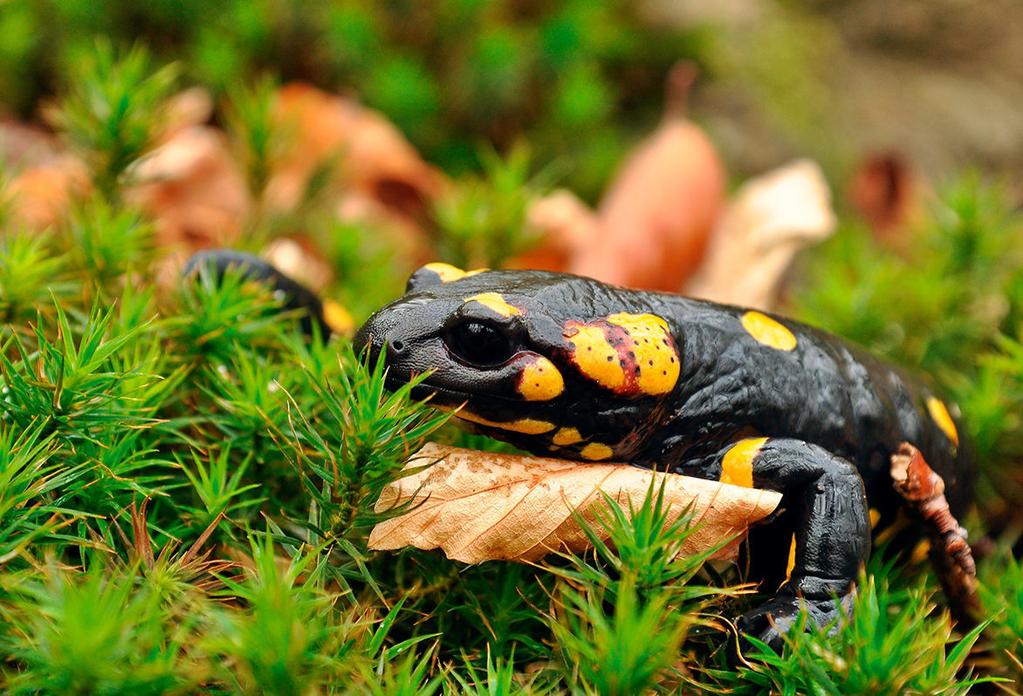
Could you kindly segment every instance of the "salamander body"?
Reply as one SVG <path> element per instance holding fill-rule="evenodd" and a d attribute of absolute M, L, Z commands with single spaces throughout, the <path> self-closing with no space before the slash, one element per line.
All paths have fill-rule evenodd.
<path fill-rule="evenodd" d="M 823 331 L 773 315 L 667 294 L 625 290 L 576 276 L 536 271 L 465 272 L 444 264 L 429 264 L 411 277 L 406 295 L 374 314 L 356 335 L 355 344 L 386 360 L 392 385 L 406 382 L 416 374 L 429 373 L 414 392 L 441 407 L 458 408 L 456 415 L 482 432 L 536 454 L 588 461 L 623 461 L 671 472 L 782 491 L 783 511 L 763 542 L 751 541 L 751 554 L 770 588 L 781 586 L 774 598 L 742 619 L 744 628 L 775 644 L 804 604 L 820 625 L 830 622 L 847 610 L 857 572 L 870 551 L 870 507 L 883 526 L 896 518 L 902 501 L 892 488 L 891 459 L 902 443 L 911 443 L 943 480 L 951 514 L 961 516 L 972 496 L 972 469 L 952 408 L 922 382 Z"/>
<path fill-rule="evenodd" d="M 973 471 L 956 412 L 923 382 L 823 331 L 774 315 L 667 294 L 626 290 L 577 276 L 539 271 L 463 271 L 443 263 L 428 264 L 411 276 L 405 295 L 375 313 L 354 337 L 356 348 L 386 362 L 389 387 L 396 387 L 425 374 L 412 394 L 449 409 L 476 429 L 536 454 L 586 461 L 618 461 L 696 477 L 780 491 L 784 495 L 777 517 L 750 535 L 750 565 L 772 598 L 740 619 L 740 628 L 776 646 L 805 605 L 814 623 L 824 627 L 848 614 L 858 572 L 870 553 L 871 533 L 907 517 L 909 540 L 931 539 L 931 555 L 957 616 L 969 619 L 974 565 L 958 521 L 972 498 Z M 259 258 L 216 250 L 195 258 L 188 268 L 208 263 L 218 275 L 233 267 L 284 294 L 286 309 L 306 308 L 309 320 L 329 331 L 321 300 Z M 916 469 L 945 487 L 926 498 L 893 488 L 894 456 L 909 447 L 920 456 Z"/>

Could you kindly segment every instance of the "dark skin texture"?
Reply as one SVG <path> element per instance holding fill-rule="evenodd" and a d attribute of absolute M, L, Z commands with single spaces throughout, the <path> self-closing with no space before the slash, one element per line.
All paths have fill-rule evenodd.
<path fill-rule="evenodd" d="M 944 481 L 952 513 L 960 517 L 972 496 L 972 469 L 947 409 L 935 416 L 927 401 L 940 403 L 926 386 L 870 355 L 822 331 L 789 320 L 753 313 L 752 331 L 743 324 L 748 310 L 665 294 L 625 290 L 571 275 L 526 271 L 491 271 L 446 281 L 428 266 L 411 277 L 407 294 L 371 316 L 355 338 L 356 347 L 386 358 L 391 384 L 398 385 L 423 372 L 430 373 L 414 394 L 442 407 L 461 408 L 480 431 L 538 455 L 575 459 L 608 459 L 713 480 L 750 476 L 747 484 L 783 492 L 782 513 L 760 534 L 751 536 L 751 559 L 766 591 L 781 586 L 772 599 L 740 619 L 741 629 L 777 646 L 803 603 L 816 623 L 823 626 L 847 613 L 857 573 L 869 554 L 871 537 L 867 503 L 882 515 L 878 530 L 895 518 L 902 500 L 892 490 L 889 459 L 903 441 L 914 444 Z M 621 314 L 662 318 L 679 365 L 677 380 L 664 377 L 651 392 L 601 383 L 581 356 L 590 346 L 579 343 L 579 326 L 597 326 L 626 372 L 649 367 L 642 339 L 613 343 L 622 337 L 604 320 Z M 540 356 L 547 358 L 560 373 L 564 386 L 526 398 L 522 393 L 523 371 Z M 555 437 L 564 427 L 578 430 L 579 441 L 567 444 Z M 796 558 L 786 581 L 785 567 L 793 532 Z M 607 447 L 596 458 L 586 446 L 595 442 Z M 656 368 L 669 367 L 660 352 Z"/>
<path fill-rule="evenodd" d="M 778 647 L 804 605 L 817 625 L 824 626 L 848 614 L 857 573 L 871 550 L 868 506 L 879 514 L 875 533 L 892 523 L 906 503 L 891 486 L 890 459 L 902 443 L 912 443 L 944 482 L 949 512 L 960 518 L 972 497 L 973 469 L 948 408 L 922 382 L 827 333 L 787 319 L 669 294 L 625 290 L 571 275 L 533 271 L 487 271 L 472 275 L 443 264 L 429 264 L 410 278 L 406 295 L 375 313 L 356 334 L 355 347 L 387 362 L 389 386 L 397 387 L 419 374 L 430 373 L 412 394 L 452 410 L 480 431 L 538 455 L 590 461 L 623 461 L 654 469 L 783 492 L 783 501 L 772 521 L 751 532 L 748 548 L 751 570 L 771 599 L 739 619 L 740 629 Z M 306 308 L 310 321 L 326 327 L 317 297 L 258 258 L 214 250 L 192 260 L 188 272 L 207 262 L 219 273 L 233 266 L 284 293 L 287 308 Z M 895 539 L 912 545 L 930 530 L 912 526 Z M 939 543 L 931 549 L 937 567 L 950 560 Z"/>
<path fill-rule="evenodd" d="M 266 261 L 256 255 L 230 250 L 219 249 L 199 252 L 190 257 L 182 272 L 186 277 L 196 275 L 200 267 L 205 267 L 218 279 L 230 270 L 243 274 L 246 279 L 265 283 L 274 293 L 280 293 L 282 301 L 281 311 L 299 311 L 302 330 L 311 335 L 314 324 L 323 336 L 328 336 L 332 331 L 324 316 L 324 308 L 321 300 L 315 293 L 296 281 L 282 273 Z"/>

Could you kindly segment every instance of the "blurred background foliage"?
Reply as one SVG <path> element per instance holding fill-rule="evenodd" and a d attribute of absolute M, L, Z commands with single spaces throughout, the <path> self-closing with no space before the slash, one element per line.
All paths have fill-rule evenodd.
<path fill-rule="evenodd" d="M 426 2 L 327 2 L 287 3 L 274 0 L 197 2 L 103 3 L 74 0 L 67 2 L 6 2 L 0 25 L 0 63 L 0 101 L 23 115 L 33 113 L 39 101 L 63 89 L 62 75 L 91 48 L 96 34 L 107 35 L 119 43 L 144 42 L 160 59 L 182 61 L 187 77 L 221 94 L 259 74 L 270 73 L 284 81 L 303 80 L 333 91 L 352 91 L 390 117 L 428 158 L 450 173 L 478 169 L 478 146 L 487 141 L 502 149 L 523 137 L 548 161 L 560 160 L 580 189 L 596 195 L 627 147 L 631 129 L 650 125 L 657 117 L 664 74 L 677 59 L 699 55 L 708 36 L 705 30 L 664 27 L 640 20 L 640 8 L 635 3 L 430 1 Z"/>
<path fill-rule="evenodd" d="M 932 174 L 948 175 L 966 163 L 1008 173 L 1023 164 L 1023 54 L 1012 33 L 1023 12 L 1013 0 L 995 0 L 981 5 L 945 0 L 908 0 L 893 8 L 881 0 L 672 2 L 481 0 L 286 2 L 278 0 L 157 0 L 141 3 L 76 0 L 7 0 L 0 11 L 0 103 L 21 116 L 33 116 L 40 102 L 63 90 L 70 68 L 91 50 L 96 35 L 106 35 L 119 45 L 144 42 L 162 63 L 179 60 L 187 79 L 221 94 L 264 73 L 284 81 L 303 80 L 334 92 L 353 93 L 391 118 L 430 161 L 452 174 L 479 169 L 478 147 L 485 141 L 504 151 L 520 138 L 528 141 L 543 163 L 555 163 L 568 186 L 592 201 L 632 142 L 658 119 L 664 74 L 680 58 L 695 61 L 707 78 L 694 95 L 694 113 L 706 124 L 737 174 L 748 176 L 797 153 L 811 153 L 833 176 L 845 175 L 864 151 L 897 148 Z"/>

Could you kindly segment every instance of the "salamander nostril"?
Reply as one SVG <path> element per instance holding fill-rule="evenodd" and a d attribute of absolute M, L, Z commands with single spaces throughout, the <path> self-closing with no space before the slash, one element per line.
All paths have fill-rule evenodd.
<path fill-rule="evenodd" d="M 405 348 L 405 343 L 400 339 L 392 339 L 389 343 L 388 349 L 391 354 L 398 354 L 402 352 Z"/>

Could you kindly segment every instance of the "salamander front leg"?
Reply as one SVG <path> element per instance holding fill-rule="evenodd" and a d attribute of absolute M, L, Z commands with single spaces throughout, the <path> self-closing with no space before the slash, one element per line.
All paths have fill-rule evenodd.
<path fill-rule="evenodd" d="M 821 627 L 849 614 L 856 576 L 870 551 L 870 533 L 866 495 L 861 477 L 853 464 L 816 445 L 793 439 L 750 438 L 738 442 L 722 453 L 720 463 L 720 480 L 780 491 L 784 496 L 782 504 L 789 512 L 794 522 L 794 559 L 785 582 L 771 600 L 740 618 L 740 627 L 745 633 L 756 636 L 775 647 L 781 646 L 781 637 L 797 620 L 801 605 L 806 607 L 812 620 Z M 789 556 L 788 549 L 779 549 L 779 563 Z"/>

